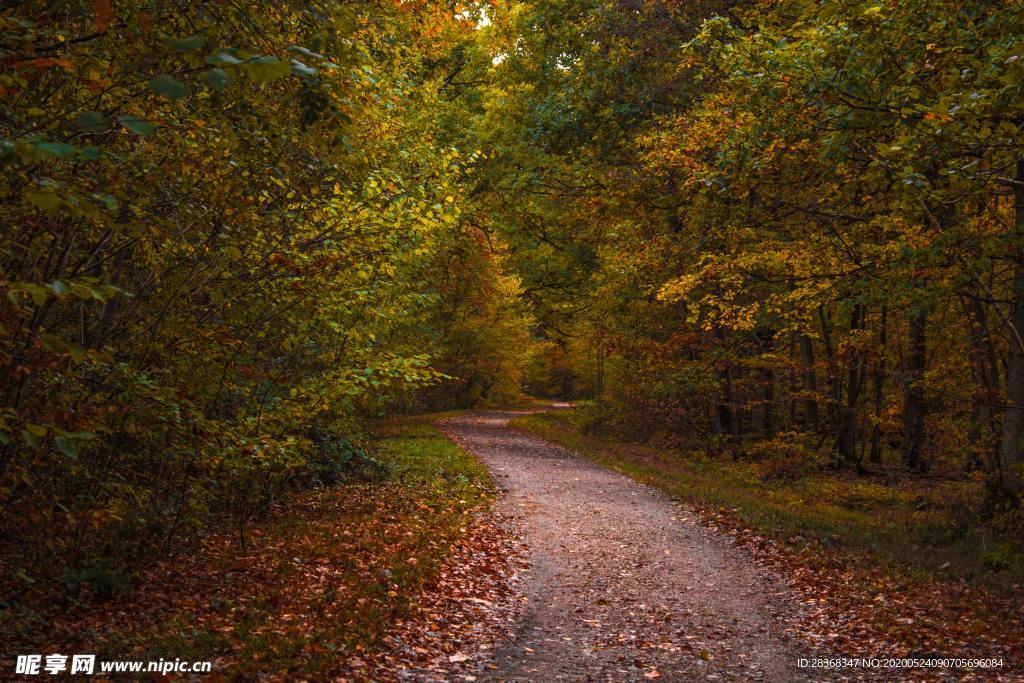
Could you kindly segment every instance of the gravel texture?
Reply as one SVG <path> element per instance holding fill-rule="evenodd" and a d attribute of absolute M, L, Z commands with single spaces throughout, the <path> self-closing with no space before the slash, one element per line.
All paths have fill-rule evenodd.
<path fill-rule="evenodd" d="M 526 604 L 513 637 L 493 648 L 490 668 L 484 669 L 478 680 L 505 681 L 795 681 L 807 678 L 795 666 L 799 651 L 781 635 L 780 619 L 789 608 L 786 587 L 770 579 L 745 553 L 660 492 L 598 466 L 561 447 L 507 428 L 514 412 L 478 412 L 446 421 L 444 431 L 486 463 L 505 493 L 498 505 L 504 513 L 518 518 L 532 567 L 522 587 Z"/>

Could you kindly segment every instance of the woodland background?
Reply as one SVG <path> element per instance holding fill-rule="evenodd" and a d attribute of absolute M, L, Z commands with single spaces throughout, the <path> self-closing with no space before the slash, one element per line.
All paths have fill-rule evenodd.
<path fill-rule="evenodd" d="M 0 11 L 0 290 L 0 627 L 22 633 L 35 628 L 39 601 L 103 599 L 123 590 L 138 569 L 227 525 L 245 545 L 247 527 L 286 492 L 342 483 L 383 466 L 373 453 L 377 417 L 516 402 L 525 395 L 578 400 L 573 422 L 582 432 L 646 442 L 677 458 L 753 464 L 763 487 L 836 474 L 835 498 L 857 493 L 863 480 L 890 492 L 923 485 L 941 492 L 942 506 L 914 497 L 907 515 L 925 524 L 933 546 L 961 541 L 977 549 L 985 579 L 1010 586 L 1022 575 L 1024 382 L 1024 4 L 1004 1 L 910 0 L 740 1 L 598 0 L 456 3 L 431 0 L 302 2 L 27 1 Z"/>

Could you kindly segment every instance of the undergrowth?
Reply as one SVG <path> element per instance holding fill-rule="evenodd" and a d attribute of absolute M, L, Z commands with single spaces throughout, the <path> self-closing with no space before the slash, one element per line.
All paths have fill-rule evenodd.
<path fill-rule="evenodd" d="M 344 454 L 359 461 L 364 473 L 357 479 L 341 478 L 345 483 L 295 494 L 274 506 L 266 517 L 253 523 L 245 547 L 230 529 L 207 536 L 187 555 L 170 558 L 136 575 L 131 591 L 68 603 L 56 614 L 41 614 L 9 644 L 17 651 L 96 652 L 100 659 L 172 659 L 217 660 L 216 671 L 244 678 L 267 671 L 287 672 L 287 678 L 327 675 L 339 661 L 371 646 L 407 612 L 418 594 L 433 580 L 473 512 L 488 504 L 493 494 L 492 482 L 482 464 L 444 437 L 425 416 L 386 421 L 369 454 Z M 47 642 L 28 642 L 28 634 L 46 633 Z M 339 479 L 339 472 L 324 470 L 325 479 Z"/>

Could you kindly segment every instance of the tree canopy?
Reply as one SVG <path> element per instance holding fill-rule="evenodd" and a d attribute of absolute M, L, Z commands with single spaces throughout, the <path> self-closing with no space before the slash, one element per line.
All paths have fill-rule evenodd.
<path fill-rule="evenodd" d="M 283 491 L 322 480 L 330 458 L 368 458 L 359 445 L 372 418 L 389 414 L 513 402 L 527 394 L 578 399 L 592 428 L 697 447 L 724 457 L 770 459 L 782 472 L 811 466 L 944 473 L 978 484 L 977 509 L 1001 525 L 1019 514 L 1024 478 L 1024 12 L 1021 2 L 944 0 L 703 1 L 640 0 L 207 2 L 153 3 L 128 0 L 31 0 L 0 11 L 0 217 L 0 377 L 0 540 L 34 538 L 1 586 L 8 595 L 105 557 L 127 566 L 229 518 L 241 527 Z"/>

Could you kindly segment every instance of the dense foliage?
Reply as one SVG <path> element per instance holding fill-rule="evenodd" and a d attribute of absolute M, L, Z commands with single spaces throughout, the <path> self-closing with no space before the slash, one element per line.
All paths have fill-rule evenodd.
<path fill-rule="evenodd" d="M 484 167 L 495 221 L 502 226 L 543 330 L 575 372 L 574 394 L 596 399 L 595 424 L 638 438 L 699 444 L 741 458 L 778 459 L 780 472 L 828 463 L 852 469 L 935 473 L 984 481 L 985 509 L 1015 514 L 1022 492 L 1021 438 L 1024 434 L 1024 118 L 1024 10 L 1018 2 L 840 0 L 743 3 L 569 0 L 516 5 L 496 19 L 494 80 L 484 117 L 502 122 L 488 130 L 488 147 L 501 151 Z M 511 211 L 502 203 L 511 191 L 523 199 Z"/>
<path fill-rule="evenodd" d="M 970 483 L 975 505 L 994 525 L 1017 530 L 1024 478 L 1024 5 L 994 0 L 795 0 L 775 1 L 567 0 L 465 3 L 424 0 L 145 3 L 104 0 L 37 0 L 0 11 L 0 219 L 0 290 L 0 557 L 5 597 L 64 581 L 71 592 L 229 519 L 240 530 L 283 489 L 344 480 L 354 467 L 376 467 L 359 442 L 370 416 L 517 400 L 522 386 L 535 395 L 591 399 L 593 424 L 636 438 L 772 463 L 764 470 L 795 477 L 825 466 L 912 475 L 930 472 Z"/>
<path fill-rule="evenodd" d="M 227 516 L 244 532 L 247 521 L 285 487 L 335 481 L 367 458 L 349 442 L 361 434 L 360 418 L 395 407 L 424 406 L 423 388 L 439 381 L 477 383 L 459 401 L 516 396 L 518 359 L 504 356 L 509 341 L 523 339 L 529 321 L 516 306 L 517 280 L 502 274 L 500 251 L 463 220 L 461 179 L 479 155 L 445 130 L 451 55 L 473 37 L 476 19 L 443 2 L 150 3 L 73 0 L 23 3 L 0 13 L 1 87 L 5 103 L 0 125 L 0 257 L 4 298 L 0 307 L 0 544 L 6 597 L 62 579 L 73 593 L 80 581 L 116 573 Z M 466 351 L 466 315 L 479 316 L 482 333 Z"/>

